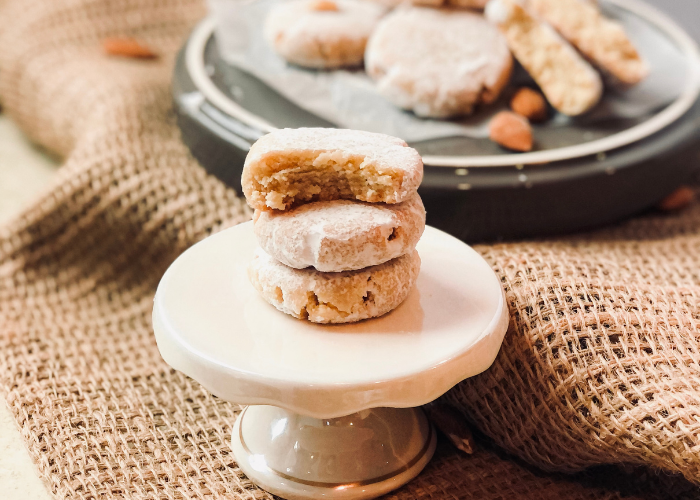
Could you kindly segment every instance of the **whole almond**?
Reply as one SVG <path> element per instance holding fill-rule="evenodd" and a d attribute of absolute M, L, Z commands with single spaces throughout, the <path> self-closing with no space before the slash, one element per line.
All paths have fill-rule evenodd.
<path fill-rule="evenodd" d="M 679 188 L 665 198 L 658 204 L 658 208 L 663 211 L 675 211 L 680 210 L 688 206 L 693 200 L 695 196 L 695 192 L 690 187 L 684 186 Z"/>
<path fill-rule="evenodd" d="M 133 58 L 148 59 L 152 59 L 158 57 L 155 52 L 145 45 L 132 38 L 124 37 L 103 38 L 102 44 L 104 51 L 109 55 Z"/>
<path fill-rule="evenodd" d="M 339 11 L 338 5 L 334 1 L 330 0 L 314 0 L 311 4 L 312 10 L 321 11 Z"/>
<path fill-rule="evenodd" d="M 517 91 L 511 100 L 510 106 L 513 111 L 527 118 L 533 122 L 538 122 L 546 120 L 548 116 L 548 109 L 546 101 L 541 93 L 530 88 L 524 87 Z"/>
<path fill-rule="evenodd" d="M 533 146 L 533 138 L 532 129 L 527 119 L 520 115 L 509 111 L 502 111 L 492 118 L 489 127 L 490 139 L 502 146 L 512 150 L 523 152 L 531 151 Z"/>

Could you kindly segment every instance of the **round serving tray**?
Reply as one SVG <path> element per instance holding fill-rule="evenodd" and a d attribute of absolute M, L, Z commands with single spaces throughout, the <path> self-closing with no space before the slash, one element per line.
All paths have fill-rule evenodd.
<path fill-rule="evenodd" d="M 700 141 L 700 104 L 698 100 L 700 59 L 696 45 L 677 25 L 651 7 L 635 0 L 607 0 L 607 4 L 639 18 L 664 34 L 689 61 L 687 74 L 675 100 L 647 117 L 611 127 L 597 125 L 593 128 L 574 125 L 551 130 L 552 134 L 580 135 L 594 140 L 522 154 L 505 153 L 485 140 L 460 137 L 410 143 L 423 155 L 426 166 L 421 193 L 427 208 L 429 223 L 468 241 L 514 238 L 577 230 L 618 220 L 651 206 L 691 176 L 698 159 L 694 151 Z M 184 141 L 207 170 L 232 187 L 239 189 L 242 164 L 250 145 L 262 135 L 276 128 L 307 126 L 336 126 L 288 100 L 255 76 L 222 60 L 215 40 L 214 23 L 211 18 L 205 20 L 195 29 L 178 57 L 173 80 L 174 101 Z"/>

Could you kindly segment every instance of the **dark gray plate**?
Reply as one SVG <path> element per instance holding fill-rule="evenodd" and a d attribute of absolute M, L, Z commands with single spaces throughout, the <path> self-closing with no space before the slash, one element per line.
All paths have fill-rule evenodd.
<path fill-rule="evenodd" d="M 421 194 L 428 210 L 428 222 L 467 241 L 515 238 L 571 231 L 616 221 L 653 205 L 691 176 L 697 164 L 696 152 L 700 138 L 700 106 L 697 102 L 677 120 L 641 141 L 610 151 L 542 165 L 517 165 L 473 168 L 436 166 L 427 164 Z M 210 92 L 196 84 L 186 65 L 187 44 L 178 58 L 173 81 L 173 94 L 184 141 L 208 171 L 236 189 L 240 189 L 240 177 L 243 161 L 250 145 L 266 131 L 204 97 Z M 220 60 L 214 40 L 211 36 L 206 42 L 202 57 L 209 81 L 233 102 L 264 122 L 272 124 L 276 127 L 329 126 L 333 125 L 296 105 L 252 75 Z M 485 141 L 462 138 L 451 138 L 414 144 L 424 155 L 464 154 L 463 147 L 486 154 L 504 156 L 504 152 Z M 603 125 L 597 123 L 594 133 L 611 134 Z M 575 128 L 574 135 L 592 130 Z M 565 126 L 559 133 L 567 134 Z"/>
<path fill-rule="evenodd" d="M 315 71 L 288 64 L 271 50 L 260 29 L 269 11 L 279 0 L 250 0 L 234 6 L 226 2 L 212 4 L 222 24 L 218 28 L 215 18 L 204 21 L 195 29 L 188 45 L 186 60 L 187 71 L 208 101 L 236 119 L 265 132 L 284 126 L 299 127 L 319 124 L 371 130 L 404 138 L 423 155 L 424 162 L 432 166 L 463 167 L 530 165 L 557 162 L 610 151 L 646 138 L 674 122 L 690 109 L 700 93 L 700 58 L 695 42 L 676 24 L 661 13 L 639 0 L 599 0 L 605 13 L 623 24 L 652 70 L 642 83 L 630 89 L 619 90 L 612 86 L 606 90 L 602 100 L 590 113 L 573 119 L 555 113 L 552 119 L 535 127 L 535 150 L 522 154 L 505 151 L 485 137 L 489 118 L 500 109 L 507 108 L 507 102 L 514 89 L 522 85 L 534 85 L 524 71 L 518 69 L 500 102 L 480 108 L 473 116 L 451 120 L 426 120 L 394 107 L 376 92 L 372 83 L 362 70 Z M 212 33 L 216 30 L 216 44 L 212 43 Z M 248 82 L 244 75 L 254 77 Z"/>

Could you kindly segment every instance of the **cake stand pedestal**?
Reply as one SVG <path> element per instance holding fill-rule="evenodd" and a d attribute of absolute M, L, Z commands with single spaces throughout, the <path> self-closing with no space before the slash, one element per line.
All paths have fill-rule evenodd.
<path fill-rule="evenodd" d="M 365 499 L 380 496 L 408 482 L 426 466 L 435 449 L 436 433 L 418 406 L 431 402 L 459 382 L 486 370 L 493 362 L 508 326 L 508 313 L 501 284 L 487 263 L 472 248 L 444 233 L 428 226 L 417 247 L 423 263 L 416 287 L 400 307 L 380 318 L 348 325 L 317 325 L 287 316 L 265 302 L 248 281 L 246 267 L 252 259 L 257 245 L 251 223 L 245 223 L 207 238 L 182 254 L 169 268 L 159 284 L 154 303 L 153 320 L 158 347 L 166 363 L 196 380 L 220 398 L 249 406 L 239 416 L 233 429 L 232 446 L 236 461 L 246 475 L 264 489 L 287 499 Z"/>

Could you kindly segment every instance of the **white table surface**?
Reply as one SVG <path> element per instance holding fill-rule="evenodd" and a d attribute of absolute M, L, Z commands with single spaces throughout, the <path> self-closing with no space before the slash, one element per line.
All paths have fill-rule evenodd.
<path fill-rule="evenodd" d="M 31 146 L 12 122 L 5 116 L 0 115 L 0 225 L 10 219 L 30 203 L 50 182 L 56 169 L 56 162 Z M 3 400 L 0 404 L 0 490 L 3 500 L 48 500 L 52 497 L 38 475 L 37 470 L 28 453 L 13 417 Z M 677 20 L 696 40 L 700 39 L 700 3 L 696 0 L 647 0 Z"/>

